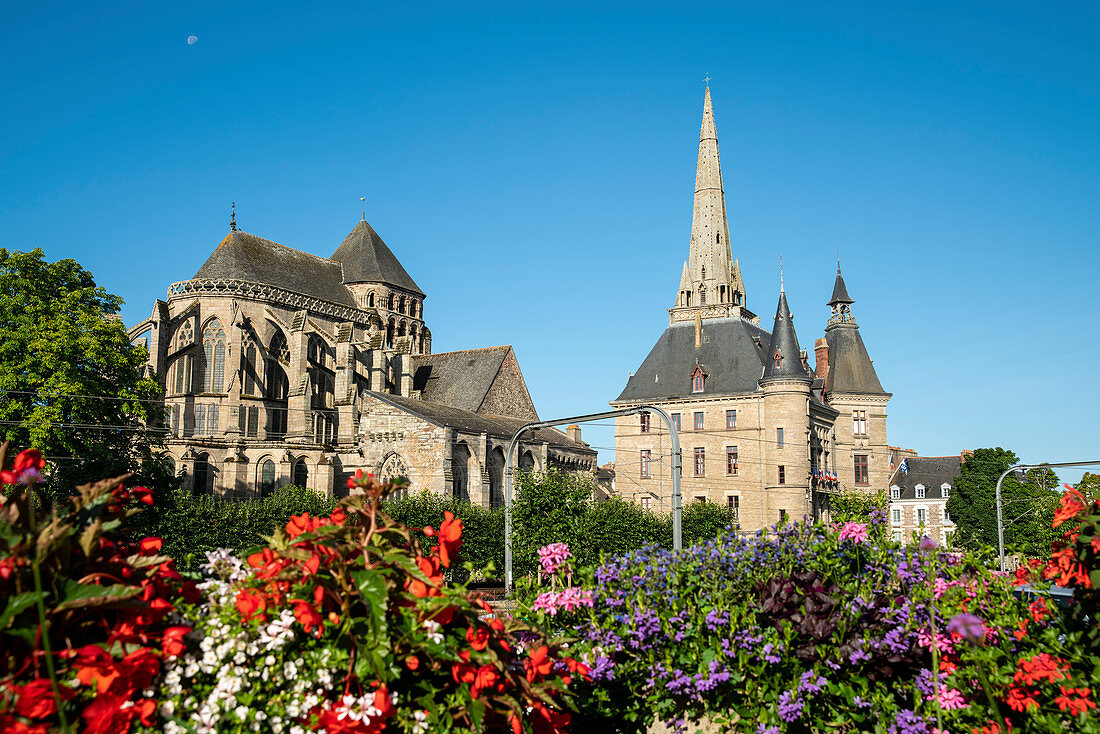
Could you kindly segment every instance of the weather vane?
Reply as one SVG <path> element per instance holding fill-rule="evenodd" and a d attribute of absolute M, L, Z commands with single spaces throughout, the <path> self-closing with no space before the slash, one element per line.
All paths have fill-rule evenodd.
<path fill-rule="evenodd" d="M 362 203 L 362 220 L 365 221 L 365 196 L 361 196 L 360 199 Z"/>
<path fill-rule="evenodd" d="M 232 231 L 236 231 L 237 227 L 236 228 L 235 215 L 235 202 L 232 202 L 231 207 L 231 221 L 230 226 Z"/>

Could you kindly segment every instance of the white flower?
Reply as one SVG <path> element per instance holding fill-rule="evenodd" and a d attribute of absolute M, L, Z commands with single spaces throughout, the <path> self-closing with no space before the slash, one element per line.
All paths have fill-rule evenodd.
<path fill-rule="evenodd" d="M 413 717 L 414 721 L 413 730 L 417 732 L 425 732 L 429 729 L 428 718 L 428 713 L 422 710 L 414 712 Z"/>
<path fill-rule="evenodd" d="M 245 706 L 242 705 L 237 707 L 234 711 L 235 716 L 240 720 L 243 721 L 247 718 L 248 710 L 249 709 Z"/>

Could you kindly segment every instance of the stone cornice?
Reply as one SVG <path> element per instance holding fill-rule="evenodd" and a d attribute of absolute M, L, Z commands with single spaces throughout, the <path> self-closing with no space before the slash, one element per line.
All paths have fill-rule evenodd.
<path fill-rule="evenodd" d="M 306 310 L 322 315 L 363 324 L 369 322 L 369 312 L 276 287 L 271 285 L 232 279 L 194 279 L 171 284 L 168 289 L 168 297 L 170 301 L 179 298 L 205 295 L 224 296 L 254 300 L 298 310 Z"/>

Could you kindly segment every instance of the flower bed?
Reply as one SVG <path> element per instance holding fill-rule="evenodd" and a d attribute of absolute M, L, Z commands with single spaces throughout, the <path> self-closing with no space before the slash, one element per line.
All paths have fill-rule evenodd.
<path fill-rule="evenodd" d="M 393 487 L 359 475 L 348 483 L 353 493 L 326 519 L 301 514 L 276 531 L 267 546 L 241 560 L 228 553 L 209 553 L 202 584 L 181 578 L 171 559 L 158 555 L 161 540 L 151 537 L 130 548 L 116 544 L 107 537 L 137 505 L 153 501 L 147 489 L 127 489 L 119 479 L 83 487 L 69 505 L 37 513 L 33 487 L 40 477 L 41 457 L 24 451 L 1 480 L 16 486 L 0 507 L 0 586 L 4 601 L 0 619 L 0 730 L 36 732 L 75 728 L 90 732 L 124 732 L 136 728 L 182 732 L 255 731 L 366 734 L 379 731 L 434 732 L 498 730 L 545 733 L 562 732 L 570 719 L 570 684 L 588 671 L 530 625 L 511 619 L 498 619 L 477 595 L 443 583 L 443 572 L 454 564 L 462 542 L 462 522 L 448 514 L 441 527 L 421 529 L 437 543 L 425 554 L 412 539 L 412 531 L 379 512 L 379 503 Z"/>
<path fill-rule="evenodd" d="M 909 549 L 885 540 L 882 513 L 875 513 L 871 524 L 849 523 L 837 528 L 796 523 L 750 537 L 731 535 L 674 554 L 651 546 L 586 569 L 571 568 L 561 547 L 547 553 L 543 581 L 527 588 L 527 604 L 534 619 L 574 636 L 577 655 L 591 667 L 592 680 L 580 690 L 579 730 L 644 731 L 656 717 L 677 729 L 704 718 L 725 731 L 757 732 L 864 731 L 889 734 L 1096 731 L 1094 692 L 1098 679 L 1098 656 L 1095 553 L 1100 549 L 1100 506 L 1068 493 L 1057 521 L 1073 527 L 1048 563 L 1038 562 L 1013 577 L 988 570 L 987 559 L 946 551 L 928 539 Z M 1022 599 L 1014 588 L 1041 576 L 1076 588 L 1076 602 L 1067 610 L 1057 609 L 1044 598 Z"/>

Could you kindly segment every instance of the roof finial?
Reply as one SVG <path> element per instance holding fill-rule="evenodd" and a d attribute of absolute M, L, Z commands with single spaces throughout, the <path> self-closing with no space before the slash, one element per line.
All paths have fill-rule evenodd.
<path fill-rule="evenodd" d="M 360 199 L 362 203 L 362 221 L 365 221 L 365 196 L 361 196 Z"/>
<path fill-rule="evenodd" d="M 232 202 L 231 207 L 231 218 L 230 227 L 231 231 L 236 231 L 237 227 L 236 228 L 235 215 L 235 202 Z"/>
<path fill-rule="evenodd" d="M 779 256 L 780 276 L 780 290 L 781 294 L 784 293 L 783 265 L 782 262 L 782 255 Z"/>
<path fill-rule="evenodd" d="M 709 82 L 711 79 L 709 76 L 709 72 L 708 72 L 705 77 L 704 81 L 707 87 L 709 88 Z"/>
<path fill-rule="evenodd" d="M 839 274 L 841 273 L 841 269 L 839 251 L 839 240 L 836 244 L 837 260 L 837 273 Z"/>

